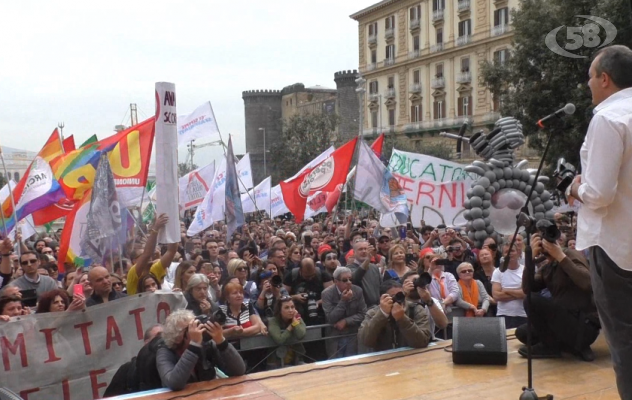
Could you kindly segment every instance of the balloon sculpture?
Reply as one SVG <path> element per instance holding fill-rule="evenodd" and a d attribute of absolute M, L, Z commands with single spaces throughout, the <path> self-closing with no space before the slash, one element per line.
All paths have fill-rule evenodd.
<path fill-rule="evenodd" d="M 486 238 L 493 237 L 498 240 L 498 234 L 513 234 L 516 226 L 516 217 L 524 206 L 533 186 L 535 186 L 530 203 L 530 212 L 537 221 L 544 218 L 552 219 L 554 215 L 551 193 L 544 189 L 550 178 L 541 175 L 535 182 L 535 171 L 526 169 L 529 161 L 523 160 L 516 164 L 514 150 L 525 143 L 521 123 L 511 116 L 497 120 L 494 130 L 486 134 L 481 131 L 474 134 L 469 140 L 470 146 L 484 161 L 475 161 L 464 169 L 479 176 L 467 193 L 467 199 L 464 203 L 464 218 L 468 221 L 466 225 L 468 236 L 480 248 Z M 440 135 L 462 140 L 469 139 L 443 133 Z"/>

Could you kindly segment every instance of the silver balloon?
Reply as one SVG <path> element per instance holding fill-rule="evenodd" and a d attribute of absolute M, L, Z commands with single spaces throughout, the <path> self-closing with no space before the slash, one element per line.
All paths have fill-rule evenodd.
<path fill-rule="evenodd" d="M 489 217 L 491 224 L 496 231 L 504 235 L 512 234 L 515 230 L 516 226 L 516 217 L 520 212 L 521 208 L 525 205 L 527 198 L 525 194 L 515 189 L 503 189 L 496 193 L 492 198 Z"/>

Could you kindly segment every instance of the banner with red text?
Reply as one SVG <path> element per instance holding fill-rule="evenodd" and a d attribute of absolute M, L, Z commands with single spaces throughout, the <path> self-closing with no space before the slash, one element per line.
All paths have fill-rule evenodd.
<path fill-rule="evenodd" d="M 408 198 L 408 206 L 412 206 L 411 215 L 411 221 L 414 227 L 421 227 L 421 219 L 427 225 L 436 226 L 440 224 L 444 224 L 449 227 L 465 225 L 466 221 L 463 216 L 464 209 L 463 204 L 467 198 L 466 193 L 470 188 L 476 176 L 465 171 L 465 165 L 422 154 L 411 153 L 393 149 L 388 168 L 399 183 Z M 386 227 L 393 227 L 399 224 L 390 213 L 381 219 L 380 224 Z"/>
<path fill-rule="evenodd" d="M 0 350 L 2 354 L 2 368 L 0 374 L 0 387 L 7 387 L 20 395 L 24 400 L 47 400 L 51 399 L 72 400 L 101 398 L 116 370 L 136 355 L 143 345 L 144 331 L 156 323 L 164 323 L 166 318 L 172 311 L 186 307 L 186 301 L 181 293 L 145 293 L 88 308 L 85 312 L 62 312 L 39 314 L 26 317 L 12 318 L 10 322 L 0 322 Z"/>

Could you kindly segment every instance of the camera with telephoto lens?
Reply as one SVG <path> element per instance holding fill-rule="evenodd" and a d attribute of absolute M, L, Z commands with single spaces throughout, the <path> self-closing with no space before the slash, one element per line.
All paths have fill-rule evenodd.
<path fill-rule="evenodd" d="M 559 183 L 557 184 L 556 189 L 563 193 L 564 193 L 573 180 L 577 174 L 577 169 L 571 164 L 566 162 L 565 158 L 559 158 L 557 162 L 556 168 L 553 174 L 553 177 L 558 179 Z"/>
<path fill-rule="evenodd" d="M 420 274 L 418 278 L 413 281 L 414 287 L 415 289 L 420 288 L 424 288 L 428 286 L 432 281 L 432 279 L 429 273 L 425 272 L 424 272 Z"/>
<path fill-rule="evenodd" d="M 318 306 L 316 298 L 316 293 L 314 292 L 310 292 L 306 294 L 303 295 L 307 297 L 307 310 L 309 318 L 310 318 L 314 319 L 318 317 Z"/>
<path fill-rule="evenodd" d="M 394 303 L 397 303 L 401 305 L 404 305 L 405 299 L 405 294 L 401 291 L 391 296 Z"/>
<path fill-rule="evenodd" d="M 275 287 L 276 288 L 281 288 L 282 286 L 282 278 L 278 275 L 273 275 L 270 281 L 271 286 Z"/>
<path fill-rule="evenodd" d="M 560 237 L 561 233 L 557 226 L 552 222 L 546 219 L 541 219 L 536 223 L 536 227 L 540 233 L 541 237 L 545 240 L 551 243 L 556 243 Z"/>

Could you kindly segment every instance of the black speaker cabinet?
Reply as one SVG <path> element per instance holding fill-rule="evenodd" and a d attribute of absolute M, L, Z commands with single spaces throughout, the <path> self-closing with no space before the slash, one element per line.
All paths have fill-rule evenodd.
<path fill-rule="evenodd" d="M 507 364 L 508 355 L 505 322 L 504 318 L 492 318 L 484 317 L 480 318 L 470 317 L 455 317 L 453 320 L 453 363 L 458 364 L 503 365 Z"/>

